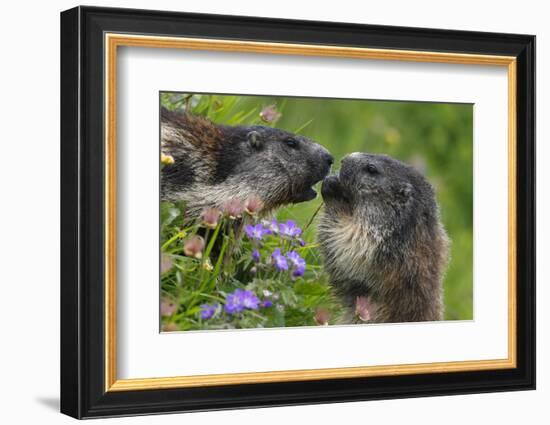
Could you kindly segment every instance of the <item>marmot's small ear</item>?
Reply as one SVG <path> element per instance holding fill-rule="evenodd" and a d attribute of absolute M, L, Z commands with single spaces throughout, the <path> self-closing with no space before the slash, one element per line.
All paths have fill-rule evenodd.
<path fill-rule="evenodd" d="M 256 131 L 250 131 L 247 135 L 247 139 L 249 143 L 252 147 L 256 149 L 260 149 L 263 145 L 263 141 L 260 133 Z"/>
<path fill-rule="evenodd" d="M 413 186 L 409 183 L 405 183 L 401 185 L 400 185 L 398 189 L 398 193 L 402 198 L 405 201 L 410 198 L 411 195 L 413 190 Z"/>

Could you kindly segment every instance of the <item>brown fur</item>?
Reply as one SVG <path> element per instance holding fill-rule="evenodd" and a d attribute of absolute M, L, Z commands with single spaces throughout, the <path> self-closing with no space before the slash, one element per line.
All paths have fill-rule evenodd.
<path fill-rule="evenodd" d="M 163 200 L 185 202 L 187 215 L 196 218 L 207 208 L 222 208 L 227 201 L 235 198 L 242 201 L 258 197 L 263 203 L 262 213 L 266 213 L 286 204 L 308 201 L 316 196 L 313 186 L 328 174 L 333 158 L 326 149 L 306 137 L 275 128 L 263 126 L 228 126 L 216 124 L 205 118 L 186 113 L 173 112 L 161 109 L 161 149 L 163 154 L 171 156 L 174 162 L 163 167 L 161 174 L 161 196 Z"/>
<path fill-rule="evenodd" d="M 170 152 L 178 149 L 181 140 L 184 139 L 190 143 L 198 150 L 204 152 L 205 155 L 212 155 L 219 150 L 224 141 L 223 134 L 219 127 L 215 125 L 209 120 L 203 117 L 190 114 L 180 114 L 167 112 L 170 116 L 176 132 L 179 137 L 175 137 L 162 140 L 162 145 L 163 151 Z"/>
<path fill-rule="evenodd" d="M 353 323 L 364 321 L 377 323 L 392 322 L 434 321 L 443 319 L 443 300 L 442 279 L 448 260 L 448 238 L 440 222 L 438 209 L 433 190 L 427 181 L 414 169 L 393 159 L 378 155 L 354 154 L 343 161 L 340 176 L 332 176 L 324 181 L 322 191 L 326 206 L 319 226 L 319 239 L 326 267 L 336 292 L 348 308 L 344 322 Z M 362 301 L 363 311 L 356 312 L 358 296 Z M 370 174 L 364 170 L 374 166 L 376 173 Z"/>

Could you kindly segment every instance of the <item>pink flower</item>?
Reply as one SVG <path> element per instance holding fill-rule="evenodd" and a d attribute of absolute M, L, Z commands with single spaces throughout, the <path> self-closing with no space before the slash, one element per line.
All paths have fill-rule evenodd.
<path fill-rule="evenodd" d="M 258 197 L 256 196 L 252 196 L 254 197 L 248 198 L 245 202 L 245 209 L 247 213 L 251 215 L 255 215 L 261 211 L 264 205 L 262 200 Z"/>
<path fill-rule="evenodd" d="M 281 116 L 282 114 L 278 112 L 275 104 L 273 104 L 263 108 L 259 115 L 262 120 L 267 123 L 273 123 L 277 121 Z"/>
<path fill-rule="evenodd" d="M 164 324 L 162 327 L 162 331 L 167 332 L 169 332 L 178 331 L 179 329 L 176 323 L 171 322 L 171 323 Z"/>
<path fill-rule="evenodd" d="M 190 238 L 184 243 L 183 251 L 186 256 L 193 257 L 198 259 L 202 258 L 202 254 L 205 246 L 205 241 L 201 236 L 195 235 Z"/>
<path fill-rule="evenodd" d="M 173 266 L 173 261 L 171 257 L 165 254 L 162 254 L 160 268 L 161 274 L 163 274 L 170 270 Z"/>
<path fill-rule="evenodd" d="M 328 323 L 330 318 L 330 313 L 326 310 L 322 309 L 318 309 L 315 313 L 315 320 L 317 324 L 325 326 L 329 324 Z"/>
<path fill-rule="evenodd" d="M 219 209 L 213 208 L 208 208 L 203 212 L 202 217 L 202 222 L 205 226 L 213 229 L 217 227 L 219 219 L 221 215 L 221 211 Z"/>
<path fill-rule="evenodd" d="M 224 213 L 231 219 L 235 219 L 241 217 L 241 216 L 245 209 L 244 203 L 239 198 L 233 198 L 225 202 L 223 206 Z"/>
<path fill-rule="evenodd" d="M 162 316 L 170 316 L 174 314 L 177 309 L 177 306 L 175 302 L 171 300 L 165 298 L 161 300 L 160 311 Z"/>
<path fill-rule="evenodd" d="M 357 297 L 356 300 L 356 307 L 355 312 L 358 317 L 363 321 L 369 321 L 371 317 L 370 311 L 369 311 L 372 307 L 371 303 L 368 297 Z"/>

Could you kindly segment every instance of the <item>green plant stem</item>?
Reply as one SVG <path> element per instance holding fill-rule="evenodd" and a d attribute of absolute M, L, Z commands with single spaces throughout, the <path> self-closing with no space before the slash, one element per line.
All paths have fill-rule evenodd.
<path fill-rule="evenodd" d="M 229 238 L 225 237 L 221 248 L 219 257 L 218 258 L 216 263 L 211 281 L 216 282 L 217 279 L 220 274 L 221 267 L 223 260 L 226 248 L 227 248 L 229 242 Z"/>
<path fill-rule="evenodd" d="M 220 220 L 214 231 L 214 233 L 211 240 L 209 241 L 208 242 L 207 248 L 204 254 L 204 255 L 208 259 L 213 248 L 216 239 L 217 239 L 221 226 L 222 228 L 223 220 Z"/>
<path fill-rule="evenodd" d="M 320 203 L 320 204 L 313 214 L 310 219 L 307 223 L 303 228 L 302 230 L 302 234 L 306 233 L 305 232 L 312 223 L 315 218 L 321 209 L 323 205 L 323 202 Z"/>
<path fill-rule="evenodd" d="M 171 244 L 176 240 L 179 238 L 182 238 L 186 236 L 186 233 L 183 231 L 181 231 L 177 233 L 165 242 L 161 247 L 161 251 L 165 251 L 168 247 Z"/>

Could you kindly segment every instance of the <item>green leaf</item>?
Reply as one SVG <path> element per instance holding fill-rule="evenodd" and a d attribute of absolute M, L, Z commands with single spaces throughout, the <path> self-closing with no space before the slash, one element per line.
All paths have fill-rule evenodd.
<path fill-rule="evenodd" d="M 182 212 L 171 203 L 167 202 L 161 202 L 160 209 L 160 219 L 163 227 L 169 226 Z"/>
<path fill-rule="evenodd" d="M 312 281 L 298 280 L 294 285 L 294 289 L 296 294 L 305 295 L 315 295 L 319 296 L 324 295 L 328 292 L 327 286 L 320 283 L 316 281 Z"/>

